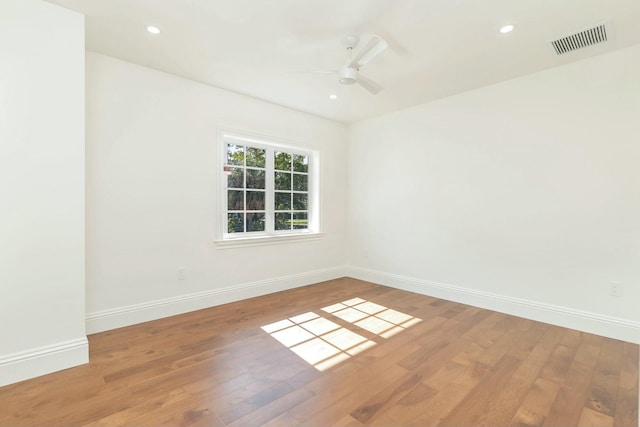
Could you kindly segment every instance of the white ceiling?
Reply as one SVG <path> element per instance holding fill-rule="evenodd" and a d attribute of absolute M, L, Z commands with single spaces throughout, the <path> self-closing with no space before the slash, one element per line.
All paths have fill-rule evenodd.
<path fill-rule="evenodd" d="M 86 48 L 93 51 L 342 122 L 349 123 L 515 77 L 640 43 L 640 0 L 225 0 L 48 0 L 86 15 Z M 389 48 L 362 69 L 361 73 L 386 87 L 379 95 L 373 95 L 357 85 L 341 86 L 334 75 L 313 73 L 309 71 L 337 69 L 346 62 L 346 53 L 339 40 L 349 32 L 361 35 L 360 48 L 373 33 L 388 41 Z M 609 21 L 612 31 L 607 42 L 561 56 L 556 56 L 549 41 Z M 511 34 L 500 34 L 497 30 L 507 22 L 517 26 Z M 148 25 L 158 26 L 163 32 L 155 36 L 145 30 Z M 338 95 L 336 100 L 328 99 L 331 93 Z"/>

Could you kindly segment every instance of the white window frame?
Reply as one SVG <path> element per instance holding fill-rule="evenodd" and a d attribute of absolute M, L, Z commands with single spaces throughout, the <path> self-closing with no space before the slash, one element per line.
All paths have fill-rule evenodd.
<path fill-rule="evenodd" d="M 322 237 L 320 226 L 320 179 L 319 175 L 320 155 L 319 151 L 302 147 L 294 143 L 260 135 L 225 129 L 219 129 L 217 143 L 217 197 L 216 246 L 220 248 L 243 246 L 249 246 L 311 240 Z M 228 233 L 227 212 L 228 214 L 227 175 L 224 171 L 226 163 L 226 148 L 228 143 L 268 150 L 266 154 L 265 188 L 265 231 L 234 233 Z M 282 151 L 293 154 L 308 156 L 308 229 L 274 230 L 273 226 L 275 217 L 274 208 L 275 185 L 274 180 L 274 161 L 272 153 L 276 151 Z"/>

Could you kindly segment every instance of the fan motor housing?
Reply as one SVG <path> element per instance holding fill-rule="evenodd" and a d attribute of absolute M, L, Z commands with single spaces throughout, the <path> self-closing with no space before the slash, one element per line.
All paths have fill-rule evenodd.
<path fill-rule="evenodd" d="M 354 68 L 348 67 L 343 67 L 340 71 L 340 75 L 339 82 L 342 84 L 348 85 L 355 84 L 357 81 L 358 74 L 358 70 Z"/>

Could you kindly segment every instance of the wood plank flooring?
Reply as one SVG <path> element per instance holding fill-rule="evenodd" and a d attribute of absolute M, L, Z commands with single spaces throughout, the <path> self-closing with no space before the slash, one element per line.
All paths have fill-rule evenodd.
<path fill-rule="evenodd" d="M 91 360 L 89 364 L 0 388 L 0 426 L 111 426 L 120 425 L 143 426 L 169 425 L 182 426 L 471 426 L 638 426 L 638 349 L 637 345 L 355 280 L 345 278 L 89 336 Z"/>

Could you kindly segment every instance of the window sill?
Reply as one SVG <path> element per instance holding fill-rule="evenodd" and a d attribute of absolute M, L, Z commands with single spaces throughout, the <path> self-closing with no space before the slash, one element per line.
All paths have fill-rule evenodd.
<path fill-rule="evenodd" d="M 228 249 L 242 247 L 260 246 L 267 245 L 281 244 L 303 242 L 319 240 L 323 238 L 324 233 L 305 233 L 303 234 L 294 234 L 270 236 L 246 237 L 223 240 L 217 240 L 214 242 L 217 249 Z"/>

